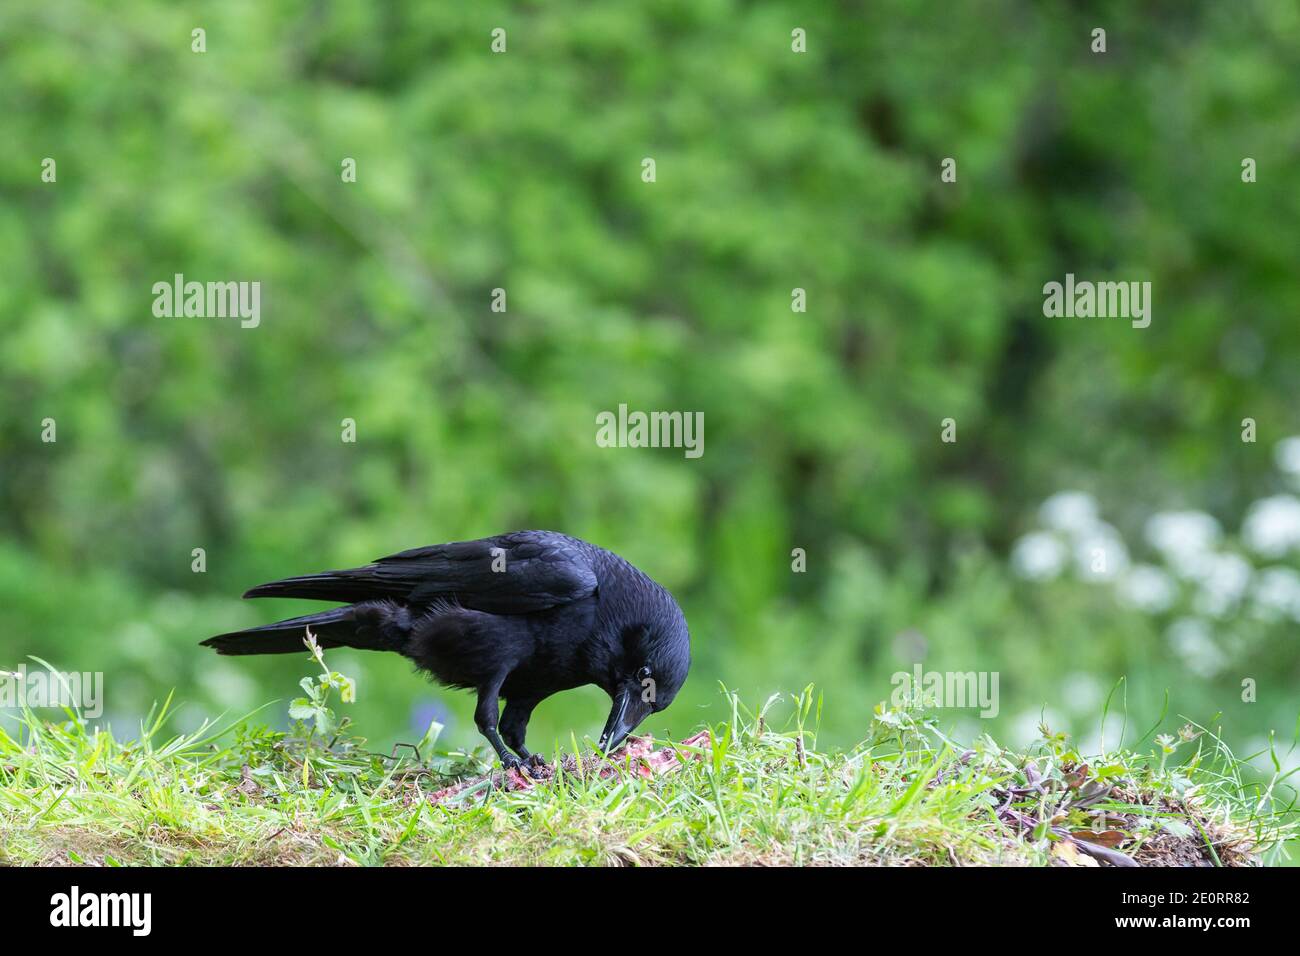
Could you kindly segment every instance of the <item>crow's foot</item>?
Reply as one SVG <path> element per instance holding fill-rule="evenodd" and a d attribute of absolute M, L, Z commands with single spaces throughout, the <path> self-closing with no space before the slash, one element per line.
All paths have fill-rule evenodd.
<path fill-rule="evenodd" d="M 506 752 L 500 756 L 503 769 L 507 771 L 519 769 L 524 763 L 519 757 L 512 753 Z"/>

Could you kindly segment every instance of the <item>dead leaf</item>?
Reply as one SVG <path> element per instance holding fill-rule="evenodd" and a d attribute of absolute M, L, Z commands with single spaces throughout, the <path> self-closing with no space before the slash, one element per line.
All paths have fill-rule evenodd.
<path fill-rule="evenodd" d="M 1087 830 L 1072 831 L 1071 835 L 1076 839 L 1111 848 L 1116 848 L 1128 839 L 1128 835 L 1122 831 L 1114 830 L 1097 831 Z"/>
<path fill-rule="evenodd" d="M 1079 852 L 1073 841 L 1063 840 L 1053 843 L 1051 853 L 1054 858 L 1070 866 L 1099 867 L 1098 862 L 1090 857 Z"/>

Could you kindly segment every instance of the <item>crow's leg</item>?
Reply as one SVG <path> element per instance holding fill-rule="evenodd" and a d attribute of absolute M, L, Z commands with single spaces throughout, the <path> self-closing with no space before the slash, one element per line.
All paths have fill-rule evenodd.
<path fill-rule="evenodd" d="M 491 745 L 499 757 L 505 769 L 518 768 L 522 760 L 506 747 L 497 731 L 499 715 L 499 692 L 506 675 L 502 674 L 487 685 L 479 689 L 478 701 L 475 712 L 475 721 L 478 729 Z"/>
<path fill-rule="evenodd" d="M 500 718 L 500 730 L 507 745 L 527 764 L 534 766 L 544 766 L 546 761 L 538 755 L 530 754 L 525 745 L 526 728 L 533 710 L 539 701 L 535 699 L 508 699 Z"/>

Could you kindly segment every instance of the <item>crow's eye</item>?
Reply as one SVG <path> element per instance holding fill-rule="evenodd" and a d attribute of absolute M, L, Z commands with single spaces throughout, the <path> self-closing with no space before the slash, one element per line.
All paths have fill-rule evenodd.
<path fill-rule="evenodd" d="M 647 680 L 651 675 L 651 669 L 647 666 L 642 666 L 637 673 L 638 680 Z"/>

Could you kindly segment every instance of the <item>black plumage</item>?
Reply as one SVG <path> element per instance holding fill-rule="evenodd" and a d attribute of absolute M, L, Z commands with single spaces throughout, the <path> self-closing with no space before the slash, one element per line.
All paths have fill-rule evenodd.
<path fill-rule="evenodd" d="M 667 708 L 684 682 L 690 665 L 689 632 L 681 609 L 665 589 L 618 555 L 573 537 L 550 531 L 522 531 L 477 540 L 422 547 L 383 558 L 362 567 L 291 578 L 254 587 L 244 597 L 285 597 L 347 602 L 344 606 L 251 629 L 216 636 L 201 642 L 226 655 L 301 652 L 306 628 L 310 627 L 322 646 L 394 651 L 408 658 L 442 684 L 477 690 L 476 724 L 507 767 L 538 759 L 525 748 L 526 723 L 537 704 L 554 693 L 590 683 L 608 692 L 614 703 L 599 744 L 608 751 L 616 747 L 650 713 Z"/>

